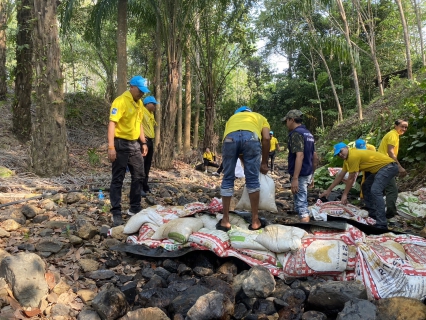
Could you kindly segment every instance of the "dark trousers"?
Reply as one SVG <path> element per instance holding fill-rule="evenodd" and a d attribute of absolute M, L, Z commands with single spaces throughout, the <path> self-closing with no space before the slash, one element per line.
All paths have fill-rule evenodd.
<path fill-rule="evenodd" d="M 382 168 L 375 174 L 370 174 L 366 179 L 362 187 L 363 194 L 366 205 L 369 212 L 369 216 L 376 219 L 376 227 L 382 228 L 386 228 L 387 226 L 385 203 L 383 196 L 384 191 L 386 187 L 395 176 L 398 175 L 398 165 L 394 162 L 387 165 Z"/>
<path fill-rule="evenodd" d="M 274 161 L 276 153 L 275 149 L 274 151 L 269 152 L 269 158 L 271 161 L 271 173 L 274 169 Z"/>
<path fill-rule="evenodd" d="M 223 162 L 221 162 L 221 163 L 218 170 L 217 171 L 218 175 L 219 174 L 223 171 Z"/>
<path fill-rule="evenodd" d="M 131 141 L 118 138 L 114 138 L 114 144 L 117 156 L 115 161 L 112 164 L 112 178 L 110 188 L 110 192 L 111 212 L 113 215 L 117 215 L 121 214 L 121 209 L 122 189 L 123 183 L 125 176 L 127 166 L 128 167 L 131 175 L 130 198 L 130 210 L 135 213 L 141 211 L 141 188 L 144 177 L 144 164 L 140 145 L 137 140 Z"/>
<path fill-rule="evenodd" d="M 217 168 L 219 168 L 219 165 L 215 163 L 203 158 L 205 169 L 207 169 L 207 166 L 211 166 Z"/>
<path fill-rule="evenodd" d="M 149 174 L 152 162 L 152 160 L 154 152 L 153 138 L 144 137 L 146 138 L 146 141 L 148 150 L 147 154 L 144 158 L 144 168 L 145 176 L 144 181 L 142 187 L 143 191 L 146 192 L 150 191 L 150 189 L 148 185 Z"/>
<path fill-rule="evenodd" d="M 398 196 L 398 189 L 395 178 L 392 178 L 386 188 L 385 187 L 386 203 L 386 207 L 387 211 L 386 212 L 387 216 L 391 217 L 396 215 L 397 213 L 396 203 Z"/>

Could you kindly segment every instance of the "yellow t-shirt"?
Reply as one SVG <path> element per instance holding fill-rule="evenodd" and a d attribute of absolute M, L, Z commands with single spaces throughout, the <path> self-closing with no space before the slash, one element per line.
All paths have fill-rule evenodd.
<path fill-rule="evenodd" d="M 399 135 L 397 131 L 398 130 L 393 129 L 387 133 L 383 138 L 380 144 L 378 151 L 379 152 L 388 156 L 388 145 L 390 145 L 394 146 L 394 153 L 396 157 L 398 155 L 399 145 Z"/>
<path fill-rule="evenodd" d="M 373 151 L 369 150 L 349 149 L 348 156 L 346 160 L 344 160 L 343 166 L 343 170 L 350 173 L 356 172 L 363 171 L 369 172 L 375 174 L 383 167 L 390 163 L 395 162 L 391 158 L 378 152 Z"/>
<path fill-rule="evenodd" d="M 224 135 L 224 139 L 229 133 L 241 130 L 245 130 L 256 133 L 260 140 L 262 138 L 261 134 L 262 128 L 271 128 L 266 118 L 260 114 L 255 112 L 240 112 L 230 117 L 226 124 Z"/>
<path fill-rule="evenodd" d="M 142 107 L 143 113 L 143 119 L 142 124 L 144 131 L 144 133 L 145 137 L 152 138 L 156 137 L 155 136 L 155 133 L 154 128 L 156 125 L 157 124 L 154 117 L 154 114 L 145 108 L 145 106 Z"/>
<path fill-rule="evenodd" d="M 142 119 L 142 101 L 135 102 L 130 92 L 127 91 L 121 95 L 114 100 L 111 106 L 110 111 L 110 115 L 109 120 L 116 123 L 115 133 L 115 137 L 124 139 L 129 140 L 137 140 L 140 135 L 140 130 Z"/>
<path fill-rule="evenodd" d="M 203 158 L 203 159 L 207 159 L 209 161 L 213 161 L 214 155 L 215 157 L 214 153 L 210 152 L 209 153 L 205 152 L 204 151 Z"/>
<path fill-rule="evenodd" d="M 276 148 L 277 143 L 278 145 L 278 141 L 276 137 L 275 139 L 274 135 L 270 140 L 270 152 L 274 151 Z"/>
<path fill-rule="evenodd" d="M 367 143 L 366 146 L 366 148 L 367 150 L 376 151 L 376 150 L 375 146 Z"/>

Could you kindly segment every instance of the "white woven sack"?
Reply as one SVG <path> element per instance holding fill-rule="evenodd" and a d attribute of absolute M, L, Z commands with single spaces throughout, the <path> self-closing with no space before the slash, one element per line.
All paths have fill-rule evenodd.
<path fill-rule="evenodd" d="M 260 188 L 259 203 L 259 210 L 264 210 L 276 213 L 278 212 L 275 201 L 275 184 L 273 179 L 269 175 L 265 175 L 261 173 L 259 175 Z M 251 211 L 251 206 L 249 196 L 245 185 L 243 191 L 242 196 L 235 209 Z"/>
<path fill-rule="evenodd" d="M 276 253 L 281 253 L 291 251 L 297 251 L 301 246 L 301 240 L 307 233 L 302 229 L 295 227 L 273 224 L 265 227 L 262 233 L 257 236 L 255 240 L 260 244 L 265 247 L 269 250 Z"/>
<path fill-rule="evenodd" d="M 152 237 L 153 240 L 171 239 L 181 243 L 187 242 L 190 235 L 194 232 L 196 232 L 203 227 L 203 221 L 198 218 L 178 218 L 173 220 L 172 220 L 161 226 L 157 230 Z"/>

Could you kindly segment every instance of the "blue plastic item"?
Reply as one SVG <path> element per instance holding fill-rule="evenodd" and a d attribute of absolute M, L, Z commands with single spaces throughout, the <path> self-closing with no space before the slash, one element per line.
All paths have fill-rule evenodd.
<path fill-rule="evenodd" d="M 99 190 L 98 197 L 99 200 L 104 200 L 105 199 L 105 195 L 104 195 L 102 190 Z"/>

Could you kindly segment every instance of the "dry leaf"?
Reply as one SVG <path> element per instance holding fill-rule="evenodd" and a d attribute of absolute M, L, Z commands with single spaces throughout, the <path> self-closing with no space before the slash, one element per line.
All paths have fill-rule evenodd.
<path fill-rule="evenodd" d="M 28 317 L 33 317 L 41 313 L 41 310 L 38 308 L 28 308 L 27 310 L 23 310 L 23 313 Z"/>
<path fill-rule="evenodd" d="M 9 305 L 15 310 L 20 310 L 21 308 L 21 306 L 17 300 L 16 300 L 12 297 L 8 297 Z"/>
<path fill-rule="evenodd" d="M 50 290 L 54 288 L 56 284 L 55 279 L 55 277 L 53 273 L 52 272 L 48 272 L 46 273 L 45 274 L 45 278 L 47 283 Z"/>
<path fill-rule="evenodd" d="M 73 276 L 75 282 L 76 281 L 79 279 L 79 270 L 78 269 L 76 270 L 75 271 Z"/>

